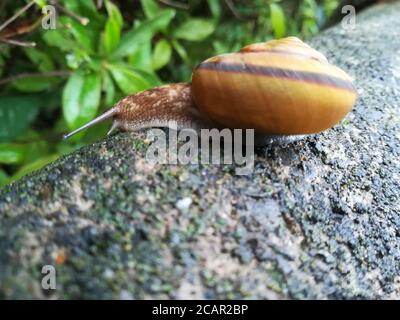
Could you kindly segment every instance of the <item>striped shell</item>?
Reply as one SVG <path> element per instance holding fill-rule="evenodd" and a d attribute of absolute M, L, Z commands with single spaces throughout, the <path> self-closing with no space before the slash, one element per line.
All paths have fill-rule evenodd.
<path fill-rule="evenodd" d="M 316 133 L 332 127 L 345 117 L 352 108 L 357 98 L 357 94 L 351 78 L 342 70 L 330 64 L 323 55 L 295 37 L 288 38 L 245 46 L 240 52 L 216 56 L 203 62 L 194 70 L 192 80 L 192 96 L 197 107 L 211 119 L 220 125 L 232 128 L 254 128 L 258 133 L 291 135 Z"/>

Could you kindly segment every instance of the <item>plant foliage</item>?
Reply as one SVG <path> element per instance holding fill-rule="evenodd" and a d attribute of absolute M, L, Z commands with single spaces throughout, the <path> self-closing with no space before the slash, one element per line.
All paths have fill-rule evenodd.
<path fill-rule="evenodd" d="M 164 83 L 190 81 L 191 71 L 196 64 L 208 57 L 218 54 L 235 51 L 247 44 L 292 35 L 307 38 L 317 33 L 337 4 L 337 0 L 260 0 L 248 1 L 242 0 L 172 1 L 175 5 L 167 5 L 155 0 L 127 1 L 107 0 L 60 0 L 56 1 L 35 0 L 35 4 L 0 32 L 0 186 L 19 178 L 30 171 L 37 169 L 58 157 L 104 135 L 107 124 L 98 126 L 78 135 L 66 143 L 61 140 L 62 134 L 80 126 L 117 102 L 120 98 Z M 0 21 L 6 21 L 30 1 L 16 1 L 8 1 L 0 3 Z M 56 29 L 42 29 L 42 8 L 50 3 L 56 8 Z M 8 40 L 15 40 L 37 43 L 34 47 L 16 45 Z"/>

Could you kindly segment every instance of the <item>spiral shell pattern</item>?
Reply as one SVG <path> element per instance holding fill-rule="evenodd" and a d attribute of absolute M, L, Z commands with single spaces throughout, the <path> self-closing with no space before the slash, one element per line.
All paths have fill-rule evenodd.
<path fill-rule="evenodd" d="M 329 63 L 325 56 L 297 38 L 290 37 L 283 39 L 249 45 L 236 53 L 220 55 L 209 59 L 200 64 L 193 72 L 192 81 L 192 96 L 196 106 L 212 120 L 222 126 L 233 128 L 254 128 L 257 133 L 291 135 L 317 133 L 332 127 L 342 120 L 353 107 L 357 98 L 356 90 L 349 75 L 339 68 Z"/>

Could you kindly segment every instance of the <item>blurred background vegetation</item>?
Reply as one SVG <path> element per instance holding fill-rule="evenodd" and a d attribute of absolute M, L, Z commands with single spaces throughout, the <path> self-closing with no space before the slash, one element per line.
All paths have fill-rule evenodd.
<path fill-rule="evenodd" d="M 46 164 L 60 156 L 104 136 L 110 124 L 99 125 L 67 141 L 62 141 L 62 134 L 78 127 L 111 106 L 122 97 L 165 83 L 190 81 L 192 68 L 201 61 L 213 55 L 236 51 L 245 45 L 290 35 L 295 35 L 305 39 L 317 33 L 338 5 L 339 0 L 185 0 L 133 0 L 129 1 L 115 0 L 41 0 L 29 1 L 1 0 L 0 5 L 0 187 Z M 42 29 L 42 7 L 51 4 L 56 8 L 56 30 Z M 6 23 L 11 17 L 16 18 L 10 23 Z"/>

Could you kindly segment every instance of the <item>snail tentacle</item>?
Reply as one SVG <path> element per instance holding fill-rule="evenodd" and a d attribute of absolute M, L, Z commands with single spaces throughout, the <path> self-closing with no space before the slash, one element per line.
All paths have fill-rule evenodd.
<path fill-rule="evenodd" d="M 117 107 L 113 107 L 94 119 L 85 124 L 84 125 L 69 133 L 64 135 L 63 138 L 64 140 L 69 138 L 78 133 L 95 125 L 103 121 L 112 117 L 117 113 L 119 112 L 118 108 Z"/>

